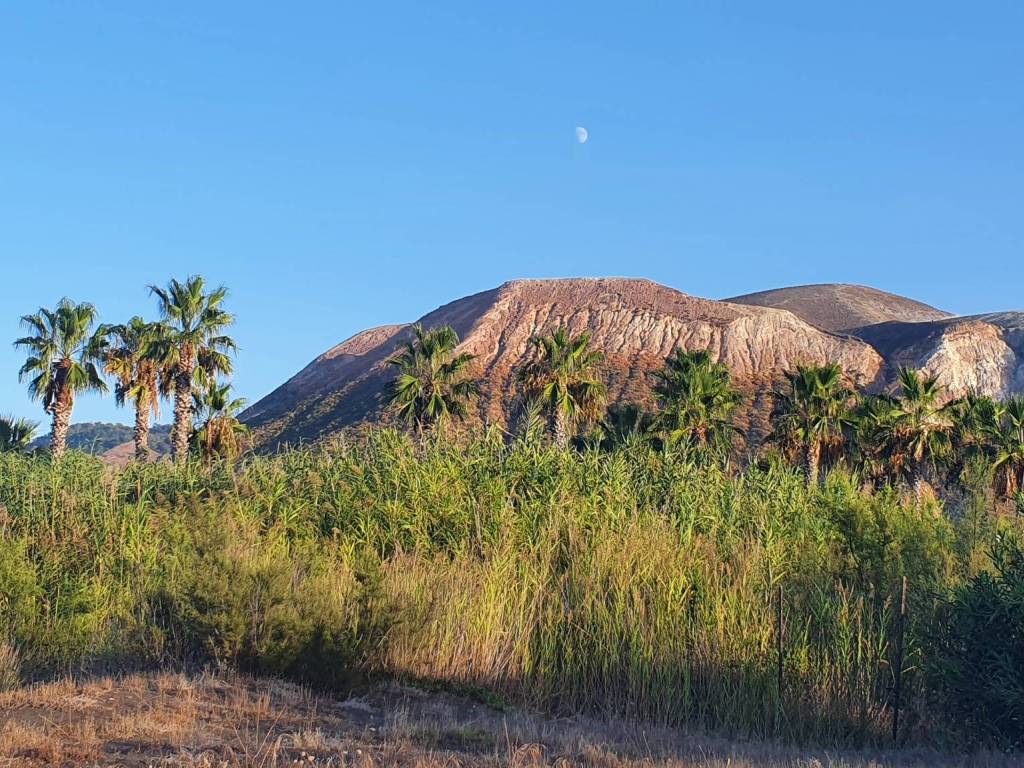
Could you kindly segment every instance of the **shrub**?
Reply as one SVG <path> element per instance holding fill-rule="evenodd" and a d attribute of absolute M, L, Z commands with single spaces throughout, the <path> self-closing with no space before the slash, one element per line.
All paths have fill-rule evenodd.
<path fill-rule="evenodd" d="M 290 541 L 279 523 L 264 531 L 257 522 L 236 519 L 213 503 L 192 517 L 179 516 L 167 523 L 167 554 L 160 567 L 159 589 L 151 598 L 156 620 L 154 640 L 164 653 L 181 661 L 206 662 L 256 673 L 286 676 L 323 687 L 339 689 L 353 685 L 361 664 L 382 634 L 385 612 L 371 613 L 379 581 L 368 571 L 357 572 L 336 542 Z"/>
<path fill-rule="evenodd" d="M 942 614 L 935 659 L 935 672 L 942 695 L 940 702 L 965 739 L 977 743 L 993 741 L 1015 748 L 1024 746 L 1024 551 L 1018 538 L 1009 536 L 997 542 L 992 551 L 993 572 L 982 572 L 955 591 L 952 601 Z"/>

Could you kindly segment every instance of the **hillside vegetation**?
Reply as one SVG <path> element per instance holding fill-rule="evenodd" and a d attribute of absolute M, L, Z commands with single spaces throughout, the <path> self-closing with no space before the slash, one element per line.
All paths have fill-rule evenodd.
<path fill-rule="evenodd" d="M 123 424 L 99 422 L 84 422 L 70 425 L 68 435 L 68 448 L 96 455 L 101 455 L 114 448 L 132 441 L 134 436 L 134 428 Z M 157 455 L 167 455 L 170 450 L 169 436 L 170 432 L 170 425 L 154 425 L 149 433 L 148 446 Z M 46 448 L 49 442 L 49 436 L 43 436 L 33 440 L 31 448 Z"/>
<path fill-rule="evenodd" d="M 561 449 L 527 436 L 508 443 L 495 431 L 468 440 L 414 439 L 385 429 L 357 441 L 228 463 L 133 464 L 112 474 L 93 458 L 71 452 L 58 462 L 10 453 L 0 455 L 0 676 L 3 686 L 70 668 L 213 665 L 346 691 L 378 676 L 417 680 L 561 713 L 582 712 L 705 728 L 727 734 L 829 744 L 889 744 L 897 667 L 902 671 L 900 743 L 1018 744 L 1022 721 L 1022 555 L 1014 543 L 1020 522 L 977 512 L 951 522 L 935 504 L 886 490 L 864 493 L 840 470 L 817 488 L 800 472 L 770 461 L 734 474 L 634 442 L 610 451 Z M 908 607 L 900 646 L 899 595 L 905 576 Z"/>

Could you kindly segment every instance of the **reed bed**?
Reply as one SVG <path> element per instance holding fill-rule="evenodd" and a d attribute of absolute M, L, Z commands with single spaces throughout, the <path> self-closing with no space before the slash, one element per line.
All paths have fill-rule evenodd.
<path fill-rule="evenodd" d="M 910 604 L 905 627 L 901 742 L 917 743 L 956 738 L 933 683 L 929 642 L 944 598 L 984 563 L 959 556 L 960 528 L 934 502 L 919 504 L 892 491 L 863 492 L 850 477 L 835 472 L 821 488 L 808 488 L 800 474 L 782 466 L 754 467 L 735 473 L 634 446 L 606 453 L 562 451 L 530 440 L 507 443 L 492 433 L 457 441 L 415 442 L 403 434 L 383 429 L 356 441 L 249 458 L 240 464 L 133 465 L 116 471 L 74 452 L 59 461 L 0 454 L 0 648 L 0 679 L 28 679 L 71 670 L 211 665 L 347 690 L 377 676 L 408 679 L 554 712 L 622 717 L 731 735 L 821 744 L 888 744 L 893 701 L 897 590 L 905 576 Z M 996 537 L 1011 521 L 986 528 Z"/>

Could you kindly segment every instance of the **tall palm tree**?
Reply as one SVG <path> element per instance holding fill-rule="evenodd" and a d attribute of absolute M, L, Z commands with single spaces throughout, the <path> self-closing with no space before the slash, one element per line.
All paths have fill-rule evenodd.
<path fill-rule="evenodd" d="M 560 447 L 567 447 L 571 430 L 582 421 L 596 417 L 604 401 L 605 387 L 598 377 L 603 354 L 590 348 L 591 335 L 587 332 L 572 337 L 565 327 L 560 327 L 548 336 L 535 336 L 530 339 L 537 353 L 519 372 L 518 377 L 525 390 L 527 400 L 538 399 L 547 413 L 549 428 L 555 443 Z"/>
<path fill-rule="evenodd" d="M 34 437 L 38 423 L 22 418 L 17 418 L 8 415 L 0 417 L 0 453 L 9 452 L 21 452 L 26 450 Z"/>
<path fill-rule="evenodd" d="M 391 386 L 389 401 L 401 419 L 415 428 L 418 434 L 449 417 L 464 418 L 468 402 L 477 393 L 477 383 L 466 376 L 474 356 L 468 353 L 454 354 L 459 342 L 458 334 L 449 325 L 425 331 L 418 323 L 412 328 L 413 338 L 406 342 L 404 349 L 389 362 L 399 370 Z"/>
<path fill-rule="evenodd" d="M 90 303 L 77 304 L 64 297 L 54 310 L 42 308 L 35 314 L 22 316 L 21 322 L 30 334 L 16 340 L 14 345 L 28 350 L 29 356 L 19 372 L 21 381 L 27 380 L 30 396 L 42 401 L 45 412 L 52 416 L 51 451 L 54 458 L 60 458 L 66 452 L 68 432 L 76 394 L 89 391 L 107 391 L 97 364 L 103 358 L 105 343 L 104 335 L 93 332 L 97 316 L 96 308 Z"/>
<path fill-rule="evenodd" d="M 108 326 L 104 330 L 110 342 L 105 358 L 105 371 L 116 379 L 115 396 L 119 407 L 130 401 L 135 411 L 134 441 L 136 461 L 148 461 L 151 457 L 148 441 L 150 426 L 150 416 L 159 417 L 159 400 L 162 392 L 169 392 L 173 387 L 173 370 L 159 355 L 167 349 L 162 343 L 169 330 L 161 323 L 144 321 L 141 317 L 135 316 L 128 323 Z"/>
<path fill-rule="evenodd" d="M 665 444 L 727 457 L 732 448 L 732 438 L 738 431 L 732 422 L 732 414 L 742 398 L 733 386 L 728 368 L 725 364 L 713 361 L 708 350 L 687 351 L 680 348 L 666 360 L 665 368 L 653 374 L 656 381 L 653 389 L 659 401 L 660 410 L 656 418 L 658 428 L 665 434 Z"/>
<path fill-rule="evenodd" d="M 841 365 L 833 363 L 819 366 L 797 366 L 797 370 L 786 374 L 789 384 L 788 391 L 778 394 L 772 418 L 774 426 L 772 439 L 789 449 L 800 453 L 809 485 L 818 483 L 822 458 L 837 458 L 846 442 L 846 433 L 853 424 L 852 411 L 854 392 L 846 382 Z"/>
<path fill-rule="evenodd" d="M 1024 486 L 1024 397 L 1017 396 L 1010 398 L 1001 405 L 998 429 L 994 436 L 996 449 L 994 464 L 997 471 L 1001 472 L 1003 479 L 1003 492 L 1009 498 L 1013 498 Z"/>
<path fill-rule="evenodd" d="M 953 426 L 951 411 L 944 403 L 945 390 L 936 377 L 924 375 L 914 369 L 902 368 L 898 377 L 899 390 L 890 439 L 906 457 L 909 483 L 920 499 L 926 476 L 939 462 L 950 455 Z"/>
<path fill-rule="evenodd" d="M 230 383 L 218 384 L 214 378 L 206 378 L 202 386 L 193 391 L 193 404 L 195 412 L 195 427 L 193 438 L 196 446 L 204 457 L 209 458 L 216 456 L 230 458 L 237 455 L 242 447 L 242 437 L 247 431 L 247 427 L 238 420 L 237 416 L 247 405 L 245 398 L 232 398 Z"/>
<path fill-rule="evenodd" d="M 204 279 L 200 276 L 189 276 L 184 283 L 172 279 L 165 288 L 150 286 L 151 293 L 157 297 L 161 314 L 168 330 L 155 345 L 154 354 L 173 369 L 174 407 L 174 423 L 172 431 L 172 457 L 176 462 L 186 458 L 189 437 L 193 419 L 193 386 L 198 370 L 202 378 L 232 373 L 230 354 L 237 350 L 235 342 L 223 332 L 234 322 L 234 317 L 221 307 L 228 290 L 222 286 L 207 292 Z"/>

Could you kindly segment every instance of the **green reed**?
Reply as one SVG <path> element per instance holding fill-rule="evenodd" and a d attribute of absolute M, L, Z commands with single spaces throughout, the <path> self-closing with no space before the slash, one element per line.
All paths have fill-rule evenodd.
<path fill-rule="evenodd" d="M 734 474 L 634 446 L 610 453 L 561 451 L 539 443 L 505 443 L 492 434 L 453 442 L 429 440 L 420 446 L 402 434 L 381 429 L 361 439 L 225 464 L 135 465 L 116 471 L 77 453 L 54 465 L 44 458 L 0 455 L 0 641 L 14 643 L 25 676 L 82 667 L 217 664 L 344 688 L 379 674 L 479 691 L 553 711 L 622 716 L 741 735 L 834 743 L 881 743 L 886 737 L 892 683 L 893 589 L 906 575 L 913 595 L 905 680 L 908 738 L 924 740 L 944 732 L 928 686 L 926 642 L 935 602 L 963 577 L 954 528 L 934 505 L 917 506 L 893 492 L 865 493 L 848 477 L 835 473 L 822 489 L 808 489 L 799 473 L 784 468 L 750 469 Z M 780 585 L 784 594 L 785 644 L 782 688 L 778 689 L 776 601 Z"/>

